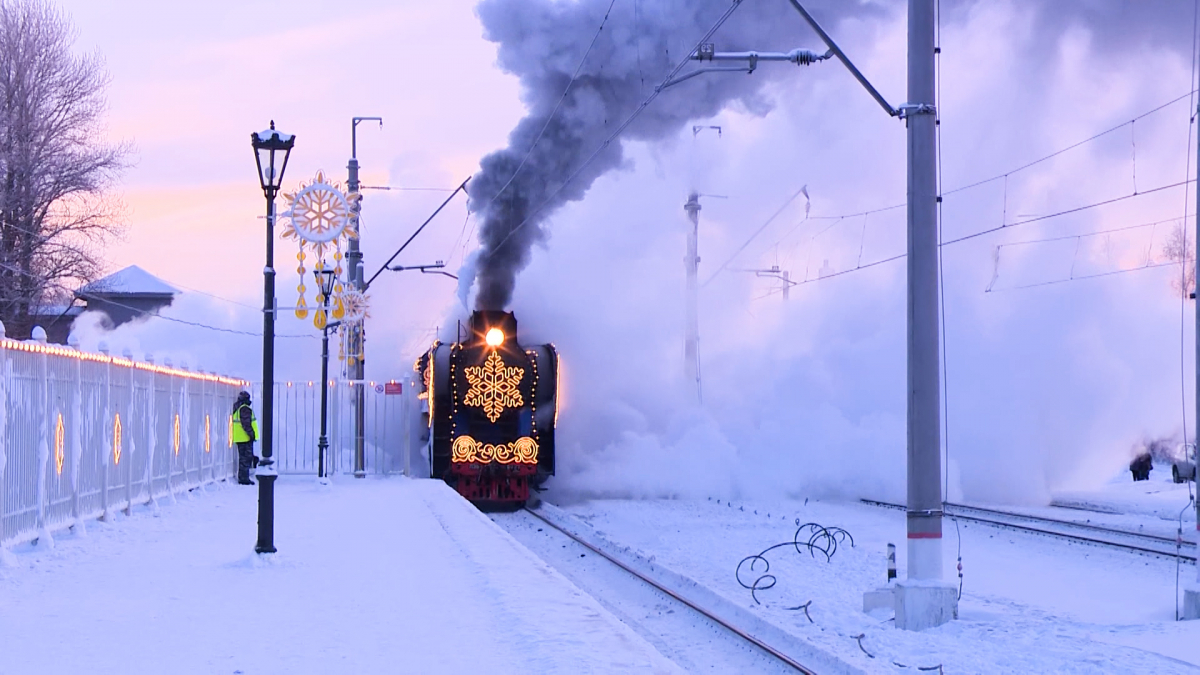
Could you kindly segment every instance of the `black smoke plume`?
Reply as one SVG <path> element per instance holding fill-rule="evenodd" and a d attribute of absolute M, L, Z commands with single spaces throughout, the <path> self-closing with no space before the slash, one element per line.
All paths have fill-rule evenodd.
<path fill-rule="evenodd" d="M 532 246 L 546 237 L 542 224 L 559 206 L 582 198 L 596 178 L 623 164 L 621 140 L 610 145 L 572 182 L 551 199 L 551 195 L 658 86 L 665 76 L 730 6 L 730 0 L 582 0 L 578 2 L 547 0 L 484 0 L 477 9 L 488 39 L 499 44 L 499 66 L 520 78 L 523 100 L 529 111 L 509 136 L 509 146 L 482 159 L 480 172 L 470 182 L 470 208 L 482 221 L 476 275 L 478 309 L 503 309 L 510 303 L 516 274 L 528 263 Z M 728 73 L 704 75 L 664 91 L 622 136 L 623 140 L 655 141 L 676 134 L 688 121 L 708 117 L 735 103 L 754 113 L 765 114 L 771 106 L 760 90 L 771 80 L 797 75 L 796 66 L 774 64 L 751 75 Z M 745 2 L 713 38 L 720 50 L 788 51 L 798 46 L 825 51 L 787 2 Z M 567 85 L 611 4 L 611 13 L 578 77 L 568 90 Z M 868 13 L 866 2 L 817 2 L 815 8 L 839 6 L 839 14 L 851 9 Z"/>
<path fill-rule="evenodd" d="M 624 163 L 622 140 L 654 141 L 675 135 L 687 122 L 708 117 L 733 104 L 753 113 L 766 114 L 772 105 L 762 91 L 769 82 L 782 81 L 797 87 L 816 76 L 848 76 L 834 60 L 799 73 L 796 66 L 767 64 L 752 75 L 733 73 L 706 74 L 664 91 L 618 140 L 603 150 L 568 186 L 563 183 L 653 91 L 671 69 L 730 6 L 729 0 L 484 0 L 476 7 L 488 40 L 497 43 L 499 67 L 519 78 L 528 113 L 510 134 L 508 146 L 485 157 L 469 185 L 470 208 L 480 220 L 480 250 L 475 264 L 476 306 L 481 309 L 504 309 L 511 302 L 516 274 L 529 262 L 532 246 L 546 238 L 542 223 L 563 204 L 581 199 L 597 178 Z M 1187 42 L 1178 27 L 1191 19 L 1190 3 L 1179 0 L 1136 2 L 1129 0 L 1023 0 L 1022 4 L 1037 12 L 1046 48 L 1051 51 L 1063 32 L 1078 25 L 1125 51 L 1129 45 L 1153 37 L 1181 44 Z M 720 51 L 786 51 L 798 47 L 824 52 L 824 46 L 786 0 L 742 0 L 740 8 L 712 39 Z M 803 5 L 836 36 L 839 19 L 850 16 L 859 19 L 904 12 L 905 0 L 806 0 Z M 982 0 L 946 0 L 944 21 L 955 21 L 980 4 Z M 610 7 L 611 12 L 577 79 L 566 87 Z M 899 105 L 904 83 L 875 83 Z"/>

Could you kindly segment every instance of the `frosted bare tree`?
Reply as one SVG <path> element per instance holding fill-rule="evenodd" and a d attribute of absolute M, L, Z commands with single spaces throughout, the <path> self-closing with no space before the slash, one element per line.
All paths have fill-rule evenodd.
<path fill-rule="evenodd" d="M 122 206 L 108 193 L 126 163 L 129 146 L 105 142 L 102 121 L 107 107 L 104 93 L 109 79 L 99 54 L 76 55 L 72 50 L 76 35 L 69 18 L 45 0 L 0 0 L 0 316 L 13 334 L 28 333 L 30 314 L 45 304 L 70 297 L 70 289 L 95 278 L 101 268 L 99 249 L 108 238 L 118 233 Z"/>
<path fill-rule="evenodd" d="M 1195 291 L 1196 272 L 1195 257 L 1195 243 L 1194 238 L 1188 238 L 1183 224 L 1178 224 L 1172 230 L 1162 250 L 1162 260 L 1183 263 L 1183 269 L 1179 275 L 1174 276 L 1171 283 L 1175 293 L 1184 295 L 1185 297 Z"/>

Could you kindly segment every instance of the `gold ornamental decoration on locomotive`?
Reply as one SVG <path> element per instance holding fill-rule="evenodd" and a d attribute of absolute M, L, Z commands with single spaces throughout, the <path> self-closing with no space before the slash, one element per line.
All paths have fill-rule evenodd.
<path fill-rule="evenodd" d="M 537 464 L 538 444 L 533 438 L 522 437 L 511 443 L 489 444 L 482 443 L 470 436 L 464 435 L 453 440 L 451 461 L 457 463 L 479 463 L 483 464 L 495 462 L 503 464 Z"/>
<path fill-rule="evenodd" d="M 466 405 L 482 408 L 489 420 L 494 424 L 506 408 L 522 407 L 524 403 L 519 387 L 524 375 L 524 368 L 513 366 L 507 366 L 494 350 L 489 356 L 483 366 L 471 366 L 463 369 L 470 386 L 463 400 Z"/>

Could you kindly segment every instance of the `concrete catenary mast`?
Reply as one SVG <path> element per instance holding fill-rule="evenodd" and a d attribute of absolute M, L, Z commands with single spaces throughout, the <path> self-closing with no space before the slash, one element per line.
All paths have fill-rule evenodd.
<path fill-rule="evenodd" d="M 907 272 L 908 373 L 907 450 L 907 578 L 897 584 L 895 602 L 897 627 L 919 630 L 939 625 L 953 619 L 957 613 L 956 587 L 943 581 L 940 406 L 938 224 L 935 51 L 935 0 L 910 0 L 908 23 L 908 102 L 900 108 L 907 125 L 908 147 L 907 210 L 908 229 Z"/>
<path fill-rule="evenodd" d="M 352 424 L 354 444 L 353 470 L 356 477 L 362 478 L 366 477 L 365 466 L 364 429 L 365 423 L 365 321 L 351 324 L 346 352 L 348 361 L 347 375 L 352 387 Z M 366 286 L 359 237 L 352 237 L 349 241 L 347 256 L 347 282 L 360 292 L 365 292 Z M 378 121 L 382 127 L 382 117 L 353 117 L 352 122 L 352 151 L 348 166 L 347 191 L 352 194 L 359 194 L 360 186 L 358 173 L 359 165 L 357 160 L 356 129 L 361 121 Z M 360 201 L 355 201 L 353 216 L 356 234 L 361 224 L 359 219 Z"/>
<path fill-rule="evenodd" d="M 721 53 L 711 45 L 702 45 L 692 58 L 698 61 L 746 61 L 746 66 L 705 66 L 662 85 L 668 87 L 703 73 L 733 71 L 754 72 L 759 61 L 774 60 L 806 65 L 836 57 L 889 115 L 906 121 L 908 141 L 907 202 L 908 239 L 907 272 L 908 377 L 907 384 L 907 578 L 897 583 L 894 590 L 895 618 L 897 628 L 921 630 L 948 622 L 957 616 L 957 588 L 942 579 L 942 529 L 943 507 L 941 487 L 939 296 L 936 74 L 936 0 L 908 0 L 908 102 L 898 107 L 891 106 L 798 0 L 788 0 L 829 49 L 824 55 L 800 48 L 786 54 L 751 52 Z"/>
<path fill-rule="evenodd" d="M 689 386 L 694 384 L 698 397 L 700 394 L 700 376 L 698 358 L 698 288 L 697 281 L 699 260 L 698 249 L 698 215 L 700 210 L 699 195 L 693 191 L 684 207 L 690 222 L 687 240 L 687 250 L 685 259 L 686 279 L 686 324 L 685 347 L 685 372 Z"/>
<path fill-rule="evenodd" d="M 1193 434 L 1193 441 L 1197 446 L 1196 459 L 1193 463 L 1193 479 L 1200 488 L 1200 293 L 1197 293 L 1195 304 L 1195 319 L 1196 329 L 1195 338 L 1196 362 L 1196 415 Z M 1197 580 L 1194 586 L 1185 589 L 1182 618 L 1190 620 L 1200 619 L 1200 562 L 1197 562 Z M 1196 531 L 1197 543 L 1200 544 L 1200 493 L 1195 498 L 1196 518 Z M 1197 228 L 1196 235 L 1197 251 L 1200 251 L 1200 213 L 1196 215 Z M 1200 171 L 1200 134 L 1197 134 L 1197 170 Z M 1200 255 L 1196 255 L 1195 260 L 1197 274 L 1196 279 L 1200 282 Z M 1200 205 L 1200 184 L 1196 189 L 1197 205 Z M 1197 77 L 1200 82 L 1200 69 L 1197 69 Z M 1200 99 L 1196 110 L 1200 113 Z M 1180 292 L 1187 293 L 1186 285 Z M 1183 259 L 1186 261 L 1186 251 Z M 1185 457 L 1187 451 L 1185 446 Z"/>

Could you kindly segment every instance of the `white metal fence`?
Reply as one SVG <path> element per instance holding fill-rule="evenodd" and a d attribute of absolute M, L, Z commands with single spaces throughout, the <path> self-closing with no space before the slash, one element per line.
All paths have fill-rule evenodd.
<path fill-rule="evenodd" d="M 72 348 L 4 339 L 0 331 L 0 545 L 28 541 L 90 518 L 107 518 L 116 508 L 128 512 L 135 504 L 146 503 L 209 482 L 230 478 L 236 474 L 236 450 L 232 448 L 229 426 L 233 403 L 246 382 L 216 375 L 133 360 L 128 352 L 122 357 L 82 352 Z"/>
<path fill-rule="evenodd" d="M 364 415 L 363 427 L 365 471 L 375 474 L 411 474 L 415 463 L 420 463 L 420 450 L 413 441 L 413 413 L 416 401 L 410 377 L 402 381 L 353 383 L 345 381 L 330 381 L 327 423 L 329 446 L 326 468 L 330 474 L 351 473 L 354 469 L 354 403 L 356 387 L 363 387 Z M 273 452 L 277 470 L 282 474 L 316 474 L 321 406 L 320 381 L 278 382 L 274 386 Z M 254 406 L 261 422 L 261 385 L 255 385 Z"/>

